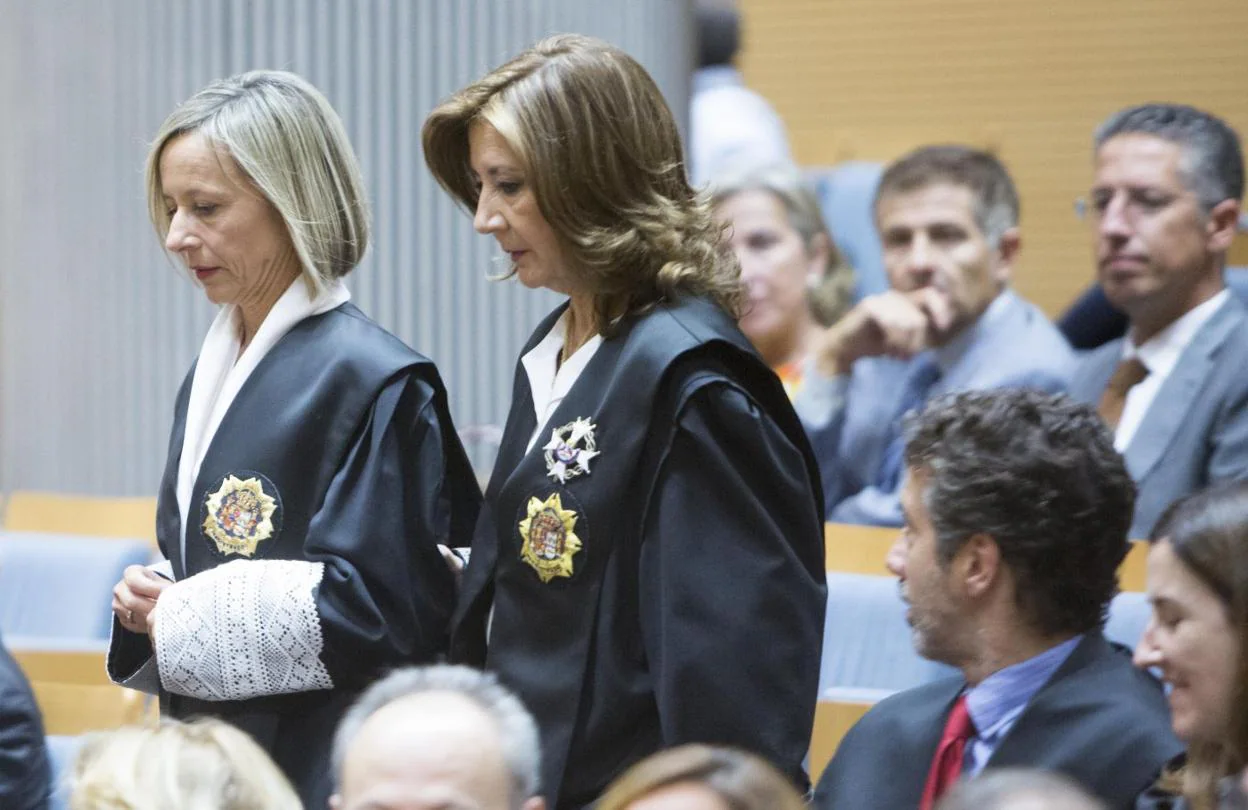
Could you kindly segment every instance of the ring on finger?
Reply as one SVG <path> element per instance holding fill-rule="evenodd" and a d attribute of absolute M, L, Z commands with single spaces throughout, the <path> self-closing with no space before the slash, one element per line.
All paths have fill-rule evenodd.
<path fill-rule="evenodd" d="M 127 623 L 134 624 L 134 611 L 131 609 L 127 611 Z"/>

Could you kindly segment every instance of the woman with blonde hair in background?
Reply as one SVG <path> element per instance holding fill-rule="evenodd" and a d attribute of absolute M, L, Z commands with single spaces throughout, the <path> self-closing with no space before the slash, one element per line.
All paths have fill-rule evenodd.
<path fill-rule="evenodd" d="M 831 325 L 849 309 L 854 287 L 854 272 L 842 259 L 831 238 L 819 204 L 796 167 L 790 164 L 747 164 L 734 165 L 712 179 L 710 188 L 716 217 L 729 228 L 729 241 L 740 263 L 745 292 L 740 328 L 783 382 L 791 398 L 799 391 L 812 347 L 822 328 Z"/>
<path fill-rule="evenodd" d="M 546 39 L 439 104 L 423 126 L 424 157 L 435 178 L 474 215 L 475 229 L 497 240 L 522 285 L 556 291 L 568 299 L 540 324 L 521 352 L 510 411 L 464 578 L 452 634 L 452 659 L 490 669 L 526 703 L 542 730 L 544 791 L 555 809 L 587 807 L 619 772 L 655 750 L 684 742 L 717 741 L 757 749 L 802 787 L 816 695 L 824 606 L 822 522 L 817 471 L 805 434 L 780 383 L 735 325 L 740 295 L 739 270 L 704 197 L 688 185 L 675 120 L 650 75 L 626 53 L 600 40 L 568 35 Z"/>
<path fill-rule="evenodd" d="M 1142 810 L 1239 810 L 1248 807 L 1248 532 L 1248 481 L 1200 491 L 1173 504 L 1163 515 L 1151 535 L 1147 569 L 1147 589 L 1154 613 L 1135 653 L 1137 666 L 1156 669 L 1167 684 L 1174 733 L 1189 746 L 1185 757 L 1171 765 L 1154 787 L 1142 795 L 1136 807 Z"/>
<path fill-rule="evenodd" d="M 158 727 L 128 727 L 91 736 L 76 757 L 72 772 L 70 810 L 302 810 L 303 806 L 288 782 L 264 751 L 246 734 L 221 721 L 202 719 L 184 723 L 167 720 Z"/>
<path fill-rule="evenodd" d="M 738 750 L 694 744 L 678 747 L 654 754 L 630 768 L 611 785 L 594 810 L 805 810 L 805 802 L 777 770 L 759 757 Z"/>
<path fill-rule="evenodd" d="M 133 565 L 115 588 L 109 674 L 118 683 L 158 694 L 164 717 L 214 716 L 249 733 L 285 772 L 309 807 L 324 807 L 331 792 L 330 749 L 335 726 L 356 695 L 384 671 L 405 664 L 430 663 L 445 652 L 456 587 L 437 546 L 468 543 L 481 495 L 451 420 L 445 391 L 434 363 L 403 344 L 353 305 L 343 279 L 360 263 L 368 243 L 369 217 L 362 177 L 342 122 L 322 94 L 300 77 L 279 71 L 254 71 L 211 83 L 168 116 L 149 152 L 146 177 L 151 220 L 166 247 L 219 310 L 175 401 L 169 453 L 157 501 L 157 538 L 167 562 L 160 571 Z"/>

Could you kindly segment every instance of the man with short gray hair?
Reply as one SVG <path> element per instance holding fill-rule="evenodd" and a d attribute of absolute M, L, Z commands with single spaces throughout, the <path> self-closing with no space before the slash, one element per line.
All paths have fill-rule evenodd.
<path fill-rule="evenodd" d="M 1130 536 L 1146 538 L 1163 510 L 1174 500 L 1217 482 L 1248 478 L 1248 309 L 1225 288 L 1223 273 L 1239 219 L 1245 182 L 1242 150 L 1237 132 L 1216 116 L 1182 104 L 1145 104 L 1118 111 L 1095 133 L 1095 177 L 1086 207 L 1097 261 L 1097 279 L 1109 302 L 1129 316 L 1128 336 L 1098 348 L 1083 359 L 1069 389 L 1074 397 L 1095 405 L 1111 429 L 1139 491 Z"/>
<path fill-rule="evenodd" d="M 330 800 L 331 810 L 429 810 L 452 807 L 479 810 L 545 810 L 545 802 L 539 794 L 540 746 L 536 723 L 520 701 L 489 674 L 461 666 L 439 665 L 397 670 L 365 691 L 344 717 L 335 736 L 333 754 L 337 790 Z"/>

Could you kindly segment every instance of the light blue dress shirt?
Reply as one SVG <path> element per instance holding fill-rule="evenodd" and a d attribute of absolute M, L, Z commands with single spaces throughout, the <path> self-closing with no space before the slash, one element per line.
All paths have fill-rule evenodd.
<path fill-rule="evenodd" d="M 964 755 L 963 777 L 973 777 L 980 772 L 1014 725 L 1034 696 L 1066 660 L 1084 636 L 1077 636 L 1038 655 L 994 673 L 966 692 L 968 711 L 976 730 L 976 736 L 970 740 Z"/>

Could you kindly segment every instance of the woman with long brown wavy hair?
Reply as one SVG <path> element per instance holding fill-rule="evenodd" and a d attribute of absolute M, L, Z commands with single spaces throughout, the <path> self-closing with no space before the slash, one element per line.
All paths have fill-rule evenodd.
<path fill-rule="evenodd" d="M 805 788 L 802 766 L 813 718 L 824 601 L 820 495 L 815 461 L 783 388 L 735 325 L 740 297 L 739 270 L 705 199 L 687 182 L 676 123 L 651 76 L 626 53 L 599 40 L 569 35 L 546 39 L 439 104 L 423 125 L 424 158 L 439 183 L 474 216 L 474 228 L 497 239 L 522 285 L 553 290 L 568 298 L 536 328 L 521 353 L 510 412 L 464 580 L 452 636 L 453 658 L 489 668 L 524 700 L 542 728 L 545 792 L 557 809 L 588 806 L 618 772 L 662 747 L 693 741 L 728 743 L 760 752 Z"/>

